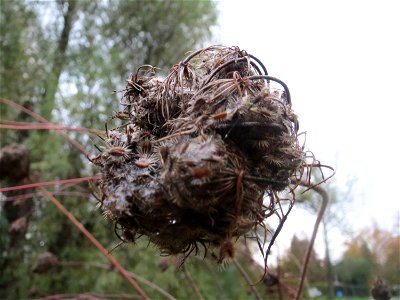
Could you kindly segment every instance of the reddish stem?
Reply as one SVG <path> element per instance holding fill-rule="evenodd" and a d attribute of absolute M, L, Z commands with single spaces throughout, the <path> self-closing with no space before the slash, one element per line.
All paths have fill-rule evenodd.
<path fill-rule="evenodd" d="M 322 199 L 322 203 L 316 220 L 314 226 L 313 232 L 309 243 L 303 264 L 299 286 L 297 291 L 296 300 L 299 300 L 303 287 L 305 279 L 307 274 L 308 266 L 311 255 L 319 226 L 322 220 L 325 211 L 328 204 L 329 198 L 328 194 L 326 190 L 319 186 L 314 186 L 308 182 L 304 181 L 301 181 L 300 185 L 311 188 L 312 189 L 321 195 Z"/>
<path fill-rule="evenodd" d="M 137 283 L 121 265 L 115 258 L 108 253 L 107 249 L 103 247 L 100 243 L 81 223 L 55 198 L 46 190 L 44 188 L 40 188 L 40 192 L 46 197 L 66 216 L 89 240 L 110 262 L 125 279 L 132 285 L 139 295 L 140 295 L 141 299 L 148 300 L 149 298 Z"/>
<path fill-rule="evenodd" d="M 73 192 L 75 191 L 69 192 L 58 191 L 54 191 L 49 193 L 54 196 L 64 196 L 77 197 L 88 198 L 92 195 L 90 193 L 78 192 Z M 36 195 L 35 191 L 32 193 L 27 193 L 19 195 L 6 197 L 6 199 L 1 199 L 0 202 L 22 201 L 29 199 Z"/>
<path fill-rule="evenodd" d="M 4 98 L 0 98 L 0 103 L 2 103 L 15 108 L 29 115 L 39 121 L 43 123 L 50 123 L 49 121 L 41 116 L 30 110 L 10 100 Z M 56 132 L 60 135 L 82 153 L 86 156 L 89 157 L 90 153 L 79 143 L 72 139 L 65 133 L 61 131 Z"/>
<path fill-rule="evenodd" d="M 54 185 L 70 183 L 74 183 L 92 180 L 97 180 L 101 178 L 101 176 L 99 175 L 95 175 L 97 176 L 94 176 L 79 178 L 60 180 L 59 180 L 44 182 L 34 183 L 16 186 L 10 187 L 0 188 L 0 192 L 6 192 L 16 190 L 21 190 L 31 188 L 41 187 Z"/>
<path fill-rule="evenodd" d="M 0 125 L 0 129 L 4 129 L 23 130 L 64 130 L 78 132 L 92 132 L 97 134 L 101 132 L 97 132 L 99 131 L 80 127 L 74 127 L 58 125 L 48 123 L 44 124 L 36 123 L 12 124 L 4 124 L 5 123 L 9 123 L 4 121 L 0 121 L 0 123 L 4 123 Z"/>

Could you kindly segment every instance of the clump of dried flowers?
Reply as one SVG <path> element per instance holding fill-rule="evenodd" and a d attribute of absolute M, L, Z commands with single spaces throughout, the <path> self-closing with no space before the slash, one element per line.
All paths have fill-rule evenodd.
<path fill-rule="evenodd" d="M 233 256 L 233 242 L 241 236 L 254 237 L 261 243 L 260 230 L 267 231 L 265 220 L 276 213 L 283 200 L 277 193 L 294 194 L 298 181 L 306 165 L 306 158 L 298 139 L 298 120 L 293 111 L 288 87 L 280 80 L 268 75 L 266 69 L 258 59 L 237 47 L 212 46 L 192 53 L 185 59 L 172 67 L 168 75 L 163 79 L 156 76 L 156 69 L 148 65 L 141 66 L 127 81 L 121 101 L 123 109 L 114 116 L 125 121 L 123 126 L 106 132 L 104 150 L 91 161 L 101 168 L 100 201 L 104 215 L 115 223 L 119 237 L 124 241 L 135 241 L 138 236 L 147 236 L 164 254 L 183 254 L 198 253 L 201 244 L 205 249 L 219 249 L 215 255 L 220 262 Z M 279 84 L 280 88 L 273 88 L 271 83 Z M 289 205 L 294 203 L 291 197 Z"/>

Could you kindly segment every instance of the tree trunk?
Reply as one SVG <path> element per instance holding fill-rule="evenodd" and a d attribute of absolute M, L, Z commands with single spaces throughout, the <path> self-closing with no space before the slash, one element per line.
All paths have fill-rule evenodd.
<path fill-rule="evenodd" d="M 55 104 L 55 96 L 58 88 L 60 75 L 65 64 L 66 57 L 66 53 L 68 46 L 70 34 L 73 26 L 73 21 L 75 13 L 76 7 L 76 0 L 67 0 L 66 3 L 68 7 L 66 12 L 64 14 L 64 25 L 58 43 L 56 51 L 54 55 L 53 65 L 51 73 L 47 82 L 42 103 L 41 102 L 40 112 L 43 117 L 51 121 L 51 114 L 54 108 Z"/>

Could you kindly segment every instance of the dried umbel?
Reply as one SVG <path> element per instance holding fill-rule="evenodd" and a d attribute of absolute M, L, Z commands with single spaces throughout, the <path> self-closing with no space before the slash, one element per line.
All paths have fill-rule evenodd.
<path fill-rule="evenodd" d="M 276 205 L 281 205 L 277 193 L 286 190 L 293 192 L 295 186 L 289 181 L 305 167 L 305 156 L 298 142 L 298 120 L 292 109 L 289 91 L 286 85 L 278 79 L 268 76 L 265 68 L 259 60 L 236 47 L 212 46 L 192 53 L 189 57 L 172 67 L 165 79 L 158 78 L 152 66 L 142 66 L 127 81 L 121 102 L 124 109 L 113 116 L 124 120 L 124 125 L 117 129 L 106 131 L 104 150 L 91 161 L 101 168 L 103 176 L 100 184 L 101 206 L 105 216 L 115 222 L 118 235 L 125 241 L 133 241 L 144 234 L 165 254 L 189 254 L 203 245 L 205 250 L 218 247 L 217 256 L 219 261 L 233 255 L 233 242 L 241 236 L 257 236 L 260 228 L 265 230 L 265 219 L 276 213 Z M 272 82 L 280 84 L 282 90 L 270 87 Z"/>
<path fill-rule="evenodd" d="M 0 180 L 7 179 L 13 181 L 18 181 L 28 177 L 30 169 L 30 163 L 29 152 L 25 146 L 21 144 L 11 144 L 0 149 Z"/>

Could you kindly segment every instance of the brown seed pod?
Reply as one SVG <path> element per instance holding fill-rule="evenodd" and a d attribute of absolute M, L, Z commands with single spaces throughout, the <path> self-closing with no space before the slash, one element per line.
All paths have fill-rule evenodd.
<path fill-rule="evenodd" d="M 103 177 L 101 184 L 101 206 L 106 216 L 116 223 L 121 229 L 123 241 L 134 241 L 138 236 L 145 235 L 166 254 L 196 254 L 211 248 L 219 249 L 218 262 L 234 256 L 234 241 L 241 236 L 254 236 L 260 245 L 266 240 L 259 237 L 259 230 L 266 232 L 265 219 L 284 210 L 276 210 L 275 205 L 282 207 L 276 192 L 285 190 L 291 196 L 296 185 L 290 185 L 290 179 L 302 173 L 305 166 L 305 155 L 297 140 L 298 120 L 292 109 L 290 94 L 286 85 L 278 79 L 267 75 L 265 68 L 258 59 L 237 47 L 212 46 L 192 53 L 181 62 L 173 66 L 165 79 L 157 78 L 153 67 L 143 66 L 128 79 L 121 102 L 125 109 L 114 116 L 128 121 L 125 131 L 115 130 L 108 132 L 104 151 L 92 161 L 102 169 Z M 271 89 L 271 80 L 281 85 L 284 91 Z M 293 201 L 288 201 L 291 207 Z"/>

